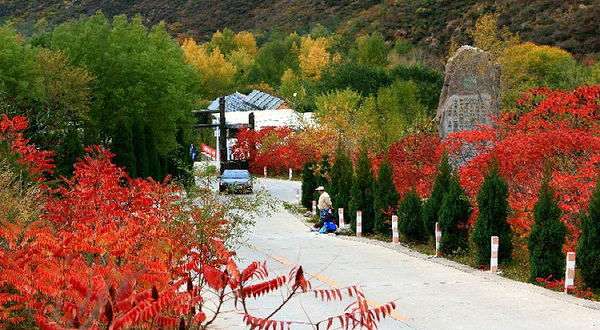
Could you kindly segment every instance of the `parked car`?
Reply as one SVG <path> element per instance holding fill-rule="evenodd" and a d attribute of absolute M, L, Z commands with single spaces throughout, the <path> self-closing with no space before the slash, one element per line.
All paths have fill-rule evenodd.
<path fill-rule="evenodd" d="M 243 192 L 252 193 L 253 187 L 252 178 L 248 170 L 224 170 L 224 171 L 219 180 L 219 192 Z"/>

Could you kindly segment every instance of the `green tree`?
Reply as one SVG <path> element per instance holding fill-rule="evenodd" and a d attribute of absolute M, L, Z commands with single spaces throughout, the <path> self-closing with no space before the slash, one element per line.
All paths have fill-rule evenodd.
<path fill-rule="evenodd" d="M 148 175 L 158 181 L 162 180 L 165 177 L 162 174 L 160 158 L 154 142 L 155 138 L 149 126 L 145 124 L 144 129 L 145 143 L 145 147 L 147 151 L 148 163 Z"/>
<path fill-rule="evenodd" d="M 133 139 L 133 144 L 135 148 L 136 167 L 137 173 L 137 177 L 143 178 L 147 178 L 149 175 L 149 163 L 147 146 L 145 134 L 145 130 L 143 128 L 143 123 L 139 119 L 135 119 L 131 127 Z"/>
<path fill-rule="evenodd" d="M 600 180 L 598 180 L 587 210 L 587 214 L 582 216 L 581 221 L 581 227 L 582 232 L 578 242 L 577 253 L 577 262 L 580 273 L 585 284 L 594 289 L 600 289 Z"/>
<path fill-rule="evenodd" d="M 356 165 L 356 173 L 354 177 L 351 192 L 351 198 L 349 208 L 350 213 L 353 217 L 359 209 L 362 213 L 362 233 L 364 234 L 373 233 L 375 218 L 374 220 L 373 203 L 373 174 L 371 162 L 365 149 L 359 153 Z M 352 218 L 351 225 L 352 230 L 356 231 L 356 219 Z"/>
<path fill-rule="evenodd" d="M 499 242 L 498 261 L 501 263 L 511 259 L 513 249 L 511 228 L 507 221 L 508 209 L 508 182 L 500 175 L 497 161 L 493 160 L 488 172 L 484 174 L 484 181 L 479 190 L 477 198 L 479 212 L 474 229 L 472 233 L 472 238 L 476 246 L 477 259 L 478 264 L 483 265 L 489 263 L 491 252 L 491 236 L 499 236 Z"/>
<path fill-rule="evenodd" d="M 313 169 L 316 165 L 314 162 L 308 162 L 303 164 L 303 171 L 302 178 L 303 178 L 301 190 L 302 190 L 301 203 L 304 206 L 308 209 L 312 209 L 312 201 L 314 200 L 314 196 L 315 190 L 318 186 L 317 185 L 317 179 L 314 174 Z"/>
<path fill-rule="evenodd" d="M 136 161 L 133 143 L 133 135 L 130 127 L 124 119 L 118 119 L 115 128 L 114 137 L 110 147 L 112 152 L 115 154 L 114 161 L 117 166 L 124 167 L 129 176 L 133 178 L 137 177 Z"/>
<path fill-rule="evenodd" d="M 52 49 L 63 52 L 73 65 L 86 68 L 94 78 L 92 86 L 93 99 L 89 106 L 90 127 L 85 128 L 94 132 L 95 140 L 90 143 L 106 143 L 112 140 L 118 140 L 116 134 L 123 134 L 116 129 L 115 118 L 122 118 L 127 122 L 133 122 L 134 118 L 144 118 L 154 134 L 156 147 L 162 157 L 167 157 L 171 151 L 178 148 L 177 133 L 180 125 L 191 126 L 192 120 L 191 111 L 196 103 L 199 89 L 198 80 L 193 67 L 186 62 L 181 47 L 170 37 L 163 24 L 156 25 L 150 31 L 143 25 L 141 15 L 129 20 L 124 15 L 116 16 L 110 21 L 100 13 L 90 17 L 74 20 L 60 25 L 52 32 Z"/>
<path fill-rule="evenodd" d="M 378 90 L 383 87 L 390 85 L 392 81 L 383 68 L 373 66 L 365 64 L 360 64 L 353 62 L 343 62 L 329 66 L 323 70 L 320 81 L 317 85 L 318 91 L 324 93 L 334 90 L 342 90 L 348 88 L 364 96 L 377 94 Z"/>
<path fill-rule="evenodd" d="M 451 166 L 450 166 L 447 152 L 444 152 L 440 163 L 433 187 L 431 197 L 424 203 L 423 214 L 423 220 L 426 232 L 430 236 L 434 236 L 435 232 L 435 223 L 439 221 L 439 213 L 444 197 L 448 192 L 450 188 L 451 176 Z"/>
<path fill-rule="evenodd" d="M 399 206 L 399 229 L 408 240 L 419 242 L 423 242 L 428 237 L 423 224 L 422 217 L 422 211 L 423 205 L 420 197 L 413 188 L 411 191 L 407 192 Z"/>
<path fill-rule="evenodd" d="M 358 63 L 374 66 L 385 66 L 387 63 L 387 56 L 389 49 L 382 34 L 376 32 L 370 35 L 364 35 L 356 39 L 356 58 Z"/>
<path fill-rule="evenodd" d="M 539 190 L 538 196 L 538 200 L 533 209 L 534 222 L 528 240 L 527 247 L 529 252 L 530 274 L 530 280 L 533 282 L 537 278 L 546 278 L 551 275 L 558 280 L 564 277 L 565 256 L 562 250 L 566 238 L 567 230 L 566 226 L 560 221 L 561 213 L 558 203 L 555 199 L 555 191 L 550 184 L 551 177 L 549 172 L 547 172 L 542 185 Z"/>
<path fill-rule="evenodd" d="M 455 176 L 450 179 L 450 185 L 448 193 L 444 196 L 439 213 L 439 226 L 442 232 L 440 244 L 440 250 L 445 254 L 459 254 L 469 249 L 468 238 L 468 232 L 467 223 L 472 211 L 472 207 L 468 197 L 461 186 L 459 178 Z"/>
<path fill-rule="evenodd" d="M 394 214 L 398 205 L 399 196 L 393 181 L 393 171 L 392 167 L 387 159 L 384 159 L 380 165 L 378 172 L 377 178 L 374 182 L 373 187 L 373 191 L 374 197 L 373 202 L 373 206 L 375 217 L 374 229 L 375 233 L 383 234 L 387 236 L 391 236 L 391 225 L 390 218 L 393 212 Z"/>
<path fill-rule="evenodd" d="M 73 165 L 77 160 L 84 155 L 83 145 L 77 129 L 73 128 L 74 129 L 69 129 L 65 135 L 65 139 L 55 150 L 56 154 L 61 156 L 55 158 L 56 166 L 55 171 L 57 175 L 61 175 L 68 178 L 72 175 L 74 170 Z"/>

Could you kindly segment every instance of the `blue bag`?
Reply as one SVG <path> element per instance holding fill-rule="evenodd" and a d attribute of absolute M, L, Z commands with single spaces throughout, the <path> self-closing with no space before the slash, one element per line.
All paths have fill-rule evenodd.
<path fill-rule="evenodd" d="M 337 226 L 336 226 L 335 222 L 326 222 L 324 225 L 324 227 L 327 227 L 327 232 L 335 232 L 337 230 Z"/>

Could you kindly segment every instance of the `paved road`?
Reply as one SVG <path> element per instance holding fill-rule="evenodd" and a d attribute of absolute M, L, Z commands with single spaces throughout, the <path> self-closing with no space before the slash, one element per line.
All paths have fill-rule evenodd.
<path fill-rule="evenodd" d="M 600 304 L 543 289 L 532 285 L 509 280 L 443 259 L 437 259 L 411 251 L 400 246 L 363 239 L 311 233 L 303 222 L 295 216 L 282 209 L 268 217 L 258 219 L 255 228 L 248 235 L 248 244 L 239 250 L 238 254 L 244 264 L 254 260 L 266 260 L 273 272 L 279 274 L 287 274 L 292 265 L 299 264 L 305 268 L 306 272 L 315 276 L 311 281 L 319 288 L 343 287 L 359 284 L 373 305 L 395 300 L 398 306 L 393 317 L 380 324 L 381 329 L 600 329 Z M 285 320 L 306 320 L 305 311 L 316 320 L 342 312 L 343 306 L 339 304 L 324 304 L 311 297 L 303 297 L 275 315 L 274 319 Z M 295 202 L 295 191 L 300 188 L 300 183 L 262 178 L 258 184 L 264 184 L 276 197 L 289 202 Z M 253 308 L 252 313 L 258 316 L 266 316 L 269 311 L 268 307 L 282 300 L 281 296 L 276 294 L 258 302 L 263 302 Z M 228 313 L 218 325 L 222 329 L 246 329 L 241 324 L 241 316 Z M 292 329 L 311 329 L 299 326 Z"/>

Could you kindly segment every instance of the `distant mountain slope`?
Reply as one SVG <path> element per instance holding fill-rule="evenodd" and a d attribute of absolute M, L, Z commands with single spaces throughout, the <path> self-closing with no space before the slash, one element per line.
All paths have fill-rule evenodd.
<path fill-rule="evenodd" d="M 201 40 L 207 40 L 215 30 L 228 27 L 234 30 L 268 30 L 275 27 L 288 31 L 298 30 L 304 31 L 317 22 L 350 35 L 376 31 L 381 32 L 390 40 L 400 36 L 427 47 L 437 54 L 444 54 L 453 36 L 459 42 L 468 42 L 467 32 L 473 27 L 476 18 L 487 12 L 494 11 L 500 13 L 499 24 L 508 26 L 512 32 L 520 32 L 522 39 L 541 44 L 556 45 L 575 54 L 600 54 L 600 0 L 528 0 L 460 0 L 265 0 L 261 1 L 243 0 L 31 0 L 0 0 L 0 19 L 16 18 L 16 26 L 26 31 L 32 31 L 35 22 L 43 18 L 52 26 L 82 15 L 90 15 L 101 9 L 107 16 L 141 13 L 149 25 L 165 20 L 175 34 L 187 34 Z"/>

